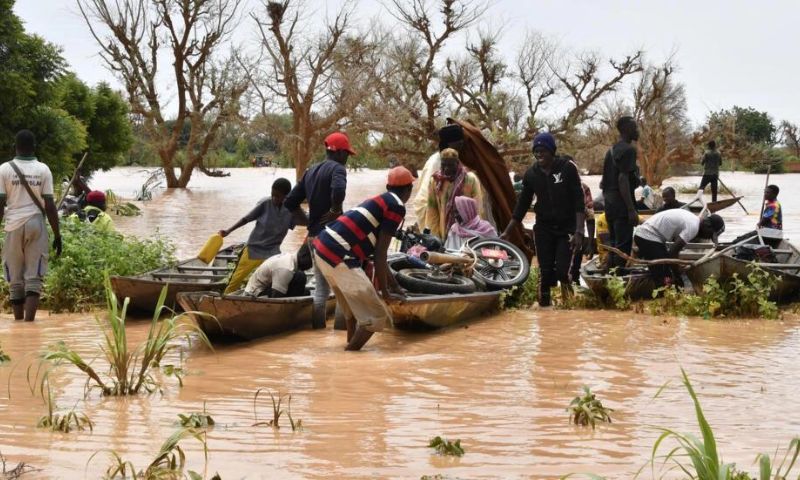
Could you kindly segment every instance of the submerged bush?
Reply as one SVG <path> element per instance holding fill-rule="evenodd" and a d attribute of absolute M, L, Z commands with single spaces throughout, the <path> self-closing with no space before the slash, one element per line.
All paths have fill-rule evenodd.
<path fill-rule="evenodd" d="M 594 431 L 597 422 L 605 422 L 610 423 L 612 422 L 610 414 L 614 410 L 609 408 L 604 407 L 602 403 L 590 389 L 588 386 L 583 386 L 583 394 L 577 396 L 572 400 L 567 409 L 570 416 L 570 423 L 585 426 L 591 426 Z"/>
<path fill-rule="evenodd" d="M 448 456 L 455 456 L 460 457 L 464 455 L 465 451 L 461 445 L 461 440 L 457 438 L 454 442 L 440 436 L 436 436 L 429 441 L 428 448 L 434 448 L 438 454 Z"/>
<path fill-rule="evenodd" d="M 668 286 L 657 289 L 653 293 L 654 300 L 649 306 L 650 313 L 654 315 L 663 314 L 701 316 L 705 318 L 722 317 L 766 318 L 771 319 L 779 318 L 779 310 L 777 304 L 769 300 L 769 294 L 776 285 L 778 280 L 775 276 L 759 267 L 757 263 L 752 263 L 748 266 L 749 272 L 744 280 L 735 273 L 731 280 L 721 283 L 714 277 L 710 277 L 703 286 L 703 295 L 695 295 L 680 291 L 675 286 Z"/>
<path fill-rule="evenodd" d="M 55 312 L 64 311 L 81 311 L 102 303 L 104 299 L 104 271 L 111 275 L 134 275 L 174 262 L 174 245 L 163 239 L 142 240 L 112 232 L 101 232 L 90 224 L 67 218 L 61 221 L 61 230 L 63 245 L 63 254 L 58 258 L 51 252 L 42 298 L 43 306 Z M 8 284 L 3 282 L 0 298 L 6 303 L 8 299 Z"/>

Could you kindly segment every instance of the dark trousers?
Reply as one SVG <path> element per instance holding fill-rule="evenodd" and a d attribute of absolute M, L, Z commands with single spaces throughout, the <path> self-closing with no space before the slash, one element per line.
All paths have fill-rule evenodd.
<path fill-rule="evenodd" d="M 539 283 L 539 306 L 549 306 L 551 302 L 550 289 L 559 282 L 564 286 L 569 285 L 570 279 L 569 273 L 572 260 L 572 251 L 569 241 L 569 233 L 543 225 L 536 224 L 533 229 L 540 274 Z"/>
<path fill-rule="evenodd" d="M 627 213 L 627 207 L 618 192 L 611 192 L 607 195 L 604 195 L 605 203 L 605 211 L 609 234 L 609 239 L 612 246 L 629 255 L 632 249 L 632 241 L 634 225 L 630 223 Z M 608 261 L 608 268 L 621 268 L 625 266 L 626 261 L 620 257 L 614 254 L 609 252 Z"/>
<path fill-rule="evenodd" d="M 667 249 L 665 243 L 652 241 L 636 236 L 634 240 L 638 249 L 638 257 L 647 260 L 654 260 L 667 258 L 671 258 Z M 674 283 L 675 275 L 672 267 L 668 265 L 649 265 L 648 270 L 656 285 L 660 287 L 668 283 Z"/>
<path fill-rule="evenodd" d="M 706 186 L 710 184 L 711 186 L 712 200 L 713 202 L 717 201 L 718 187 L 718 182 L 719 178 L 718 174 L 703 174 L 699 188 L 699 189 L 704 190 Z"/>

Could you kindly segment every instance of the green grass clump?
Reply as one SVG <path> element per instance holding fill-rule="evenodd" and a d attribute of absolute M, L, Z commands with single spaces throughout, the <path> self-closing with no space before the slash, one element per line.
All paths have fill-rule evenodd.
<path fill-rule="evenodd" d="M 2 346 L 0 343 L 0 364 L 1 364 L 12 361 L 9 355 L 5 353 L 3 349 L 2 350 Z"/>
<path fill-rule="evenodd" d="M 440 436 L 436 436 L 429 441 L 428 448 L 434 448 L 438 454 L 443 455 L 455 456 L 460 457 L 464 455 L 465 451 L 461 445 L 461 440 L 457 438 L 454 442 Z"/>
<path fill-rule="evenodd" d="M 181 321 L 182 313 L 160 321 L 168 288 L 163 288 L 154 313 L 146 339 L 133 349 L 128 344 L 125 325 L 128 299 L 120 306 L 110 286 L 110 282 L 106 275 L 107 314 L 103 317 L 98 317 L 97 322 L 103 333 L 104 342 L 100 347 L 101 356 L 107 362 L 107 369 L 96 370 L 79 354 L 62 341 L 53 346 L 45 355 L 44 359 L 57 363 L 65 363 L 72 364 L 88 376 L 87 384 L 91 387 L 99 388 L 104 395 L 134 395 L 143 391 L 152 392 L 160 389 L 160 383 L 152 373 L 158 369 L 163 358 L 170 352 L 178 348 L 174 340 L 183 337 L 191 342 L 190 332 L 194 332 L 208 347 L 212 348 L 208 339 L 200 329 L 193 325 Z M 98 373 L 107 371 L 107 374 Z"/>
<path fill-rule="evenodd" d="M 191 470 L 185 472 L 186 462 L 185 452 L 179 444 L 186 439 L 194 439 L 202 444 L 206 462 L 208 458 L 207 442 L 204 432 L 186 428 L 182 428 L 175 431 L 162 445 L 156 456 L 144 470 L 138 470 L 131 461 L 124 460 L 116 451 L 108 451 L 113 461 L 104 474 L 104 479 L 131 478 L 142 480 L 175 480 L 186 478 L 193 480 L 201 480 L 203 476 Z M 220 480 L 219 474 L 215 474 L 211 480 Z M 96 452 L 89 460 L 90 462 L 100 452 Z"/>
<path fill-rule="evenodd" d="M 537 268 L 531 268 L 529 276 L 522 285 L 516 286 L 507 291 L 502 293 L 501 302 L 503 309 L 521 309 L 530 307 L 538 301 L 538 292 L 539 276 Z"/>
<path fill-rule="evenodd" d="M 575 397 L 570 403 L 567 409 L 570 415 L 570 423 L 585 426 L 590 426 L 595 430 L 597 422 L 605 422 L 610 423 L 612 422 L 610 414 L 614 410 L 609 408 L 604 407 L 601 401 L 591 391 L 588 386 L 583 386 L 583 394 Z"/>
<path fill-rule="evenodd" d="M 42 416 L 37 423 L 37 428 L 45 428 L 59 432 L 68 433 L 74 430 L 81 431 L 88 429 L 93 432 L 93 424 L 88 416 L 84 413 L 80 412 L 76 412 L 74 408 L 64 413 L 58 412 L 52 392 L 49 385 L 49 381 L 45 380 L 47 383 L 47 397 L 45 401 L 48 409 L 48 413 Z"/>
<path fill-rule="evenodd" d="M 606 304 L 607 306 L 622 311 L 627 310 L 631 307 L 631 302 L 627 292 L 627 287 L 624 279 L 620 276 L 612 275 L 606 281 L 606 286 L 609 293 L 609 297 Z"/>
<path fill-rule="evenodd" d="M 178 414 L 180 425 L 185 428 L 204 429 L 215 426 L 215 421 L 207 412 L 204 403 L 203 411 L 198 413 L 198 412 L 187 414 Z"/>
<path fill-rule="evenodd" d="M 269 426 L 276 430 L 280 428 L 280 417 L 285 413 L 289 421 L 290 426 L 293 432 L 303 430 L 302 420 L 296 420 L 292 417 L 291 410 L 291 394 L 282 394 L 278 391 L 276 395 L 271 391 L 266 391 L 270 396 L 272 407 L 272 419 L 265 421 L 259 421 L 257 415 L 257 401 L 259 396 L 264 389 L 259 388 L 255 393 L 253 402 L 254 422 L 253 426 Z M 286 403 L 286 409 L 283 408 L 284 400 Z"/>

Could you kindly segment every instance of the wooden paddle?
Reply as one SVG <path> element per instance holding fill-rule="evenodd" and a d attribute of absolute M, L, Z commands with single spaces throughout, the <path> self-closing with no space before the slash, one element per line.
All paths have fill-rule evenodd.
<path fill-rule="evenodd" d="M 736 196 L 718 176 L 718 181 L 721 186 L 733 197 L 735 198 Z M 747 216 L 749 213 L 744 206 L 741 201 L 742 200 L 737 200 L 737 202 L 741 207 Z"/>
<path fill-rule="evenodd" d="M 88 151 L 83 155 L 70 180 L 70 181 L 62 193 L 61 199 L 59 201 L 57 205 L 57 209 L 60 209 L 66 197 L 67 196 L 72 185 L 75 181 L 86 158 L 87 159 Z"/>
<path fill-rule="evenodd" d="M 756 230 L 758 236 L 759 244 L 764 245 L 765 243 L 759 231 L 761 222 L 763 215 L 765 207 L 765 203 L 763 197 L 763 193 L 766 189 L 769 184 L 769 180 L 771 169 L 771 162 L 768 164 L 764 190 L 762 190 L 762 196 L 761 207 L 760 211 L 757 225 Z"/>

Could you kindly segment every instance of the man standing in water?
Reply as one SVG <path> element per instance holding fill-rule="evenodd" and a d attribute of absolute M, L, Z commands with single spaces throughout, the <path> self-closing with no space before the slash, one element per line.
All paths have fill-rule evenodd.
<path fill-rule="evenodd" d="M 280 246 L 290 229 L 294 228 L 295 223 L 291 212 L 284 205 L 285 198 L 291 189 L 291 183 L 286 178 L 278 178 L 272 184 L 270 197 L 261 199 L 253 209 L 229 228 L 218 232 L 223 238 L 247 223 L 256 222 L 245 247 L 242 251 L 225 291 L 228 294 L 238 290 L 252 272 L 257 268 L 267 259 L 280 253 Z"/>
<path fill-rule="evenodd" d="M 716 202 L 718 190 L 719 170 L 722 163 L 722 158 L 716 147 L 716 142 L 712 140 L 707 143 L 708 150 L 704 154 L 700 164 L 704 167 L 704 171 L 699 188 L 698 194 L 702 195 L 706 186 L 710 184 L 712 196 L 712 202 Z"/>
<path fill-rule="evenodd" d="M 15 136 L 16 158 L 0 166 L 0 223 L 5 218 L 5 242 L 3 246 L 3 261 L 10 292 L 10 300 L 15 320 L 35 321 L 44 276 L 46 272 L 49 249 L 48 234 L 44 219 L 45 215 L 54 233 L 53 247 L 59 257 L 62 249 L 58 215 L 53 196 L 53 181 L 50 169 L 35 157 L 35 136 L 30 130 L 21 130 Z"/>
<path fill-rule="evenodd" d="M 346 134 L 338 131 L 325 137 L 326 157 L 324 161 L 309 168 L 285 200 L 285 207 L 292 212 L 298 210 L 303 201 L 307 200 L 309 205 L 308 226 L 308 235 L 310 241 L 322 232 L 326 224 L 336 219 L 342 212 L 342 207 L 346 192 L 347 178 L 347 171 L 345 166 L 350 155 L 355 155 Z M 315 261 L 314 270 L 315 284 L 312 323 L 313 328 L 324 328 L 326 320 L 326 304 L 330 291 L 327 281 L 320 271 L 318 264 Z"/>
<path fill-rule="evenodd" d="M 633 230 L 634 226 L 638 224 L 638 215 L 635 205 L 634 191 L 639 183 L 636 148 L 631 144 L 639 138 L 638 127 L 633 117 L 623 116 L 617 122 L 616 126 L 620 136 L 619 142 L 610 148 L 605 157 L 603 172 L 600 188 L 603 192 L 605 214 L 612 246 L 627 254 L 631 253 Z M 610 254 L 608 258 L 608 268 L 623 267 L 625 263 L 618 255 Z"/>
<path fill-rule="evenodd" d="M 395 167 L 389 171 L 385 193 L 371 198 L 345 213 L 324 228 L 314 241 L 315 263 L 335 293 L 338 307 L 342 309 L 347 322 L 347 350 L 360 350 L 375 332 L 381 331 L 391 320 L 391 315 L 384 301 L 395 299 L 402 300 L 405 296 L 388 268 L 387 253 L 389 245 L 405 216 L 405 203 L 410 199 L 414 178 L 410 171 L 403 167 Z M 363 263 L 374 258 L 375 274 L 381 295 L 377 292 L 372 280 L 367 276 L 362 267 Z"/>
<path fill-rule="evenodd" d="M 536 201 L 534 208 L 536 219 L 533 231 L 540 273 L 539 278 L 539 306 L 548 307 L 551 303 L 550 289 L 559 281 L 563 291 L 567 294 L 571 293 L 571 288 L 569 275 L 573 251 L 579 255 L 584 236 L 585 214 L 584 196 L 577 167 L 573 162 L 563 157 L 556 157 L 556 140 L 551 134 L 544 132 L 536 135 L 533 141 L 532 150 L 536 161 L 526 172 L 523 178 L 523 189 L 519 196 L 510 222 L 500 237 L 506 240 L 516 226 L 521 223 L 535 197 Z"/>

